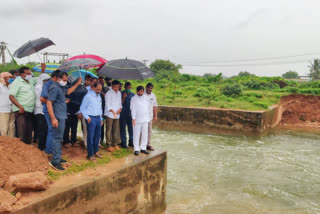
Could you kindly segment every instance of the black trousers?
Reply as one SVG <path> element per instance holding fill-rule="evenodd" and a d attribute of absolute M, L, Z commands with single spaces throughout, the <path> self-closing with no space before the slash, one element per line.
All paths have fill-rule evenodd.
<path fill-rule="evenodd" d="M 67 144 L 70 143 L 74 144 L 77 140 L 77 133 L 78 119 L 77 115 L 68 115 L 68 118 L 65 123 L 66 123 L 64 133 L 63 140 L 63 144 Z M 69 138 L 70 128 L 71 130 L 71 140 L 70 142 Z"/>
<path fill-rule="evenodd" d="M 36 114 L 34 117 L 34 125 L 35 123 L 34 132 L 34 136 L 38 136 L 38 148 L 43 151 L 46 147 L 46 143 L 48 131 L 48 128 L 46 120 L 44 115 L 40 114 Z"/>
<path fill-rule="evenodd" d="M 23 114 L 18 113 L 20 112 L 15 112 L 16 119 L 17 123 L 17 129 L 18 135 L 21 140 L 22 141 L 27 144 L 31 144 L 32 140 L 33 122 L 33 113 L 28 112 L 24 112 Z"/>

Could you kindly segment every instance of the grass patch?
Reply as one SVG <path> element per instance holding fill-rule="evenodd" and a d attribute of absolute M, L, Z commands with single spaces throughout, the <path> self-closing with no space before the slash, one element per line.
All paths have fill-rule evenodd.
<path fill-rule="evenodd" d="M 132 151 L 128 149 L 123 149 L 116 151 L 112 153 L 112 156 L 117 159 L 119 159 L 127 156 L 132 153 Z"/>
<path fill-rule="evenodd" d="M 100 165 L 106 164 L 111 162 L 114 159 L 119 159 L 127 156 L 132 153 L 132 151 L 128 149 L 122 149 L 112 153 L 111 155 L 106 152 L 102 152 L 103 154 L 103 158 L 99 158 L 98 157 L 96 161 L 92 161 L 84 160 L 80 162 L 70 161 L 67 162 L 72 165 L 67 167 L 64 169 L 66 170 L 61 172 L 53 170 L 50 169 L 48 172 L 48 176 L 49 180 L 56 180 L 65 175 L 74 174 L 82 171 L 89 168 L 94 168 Z"/>

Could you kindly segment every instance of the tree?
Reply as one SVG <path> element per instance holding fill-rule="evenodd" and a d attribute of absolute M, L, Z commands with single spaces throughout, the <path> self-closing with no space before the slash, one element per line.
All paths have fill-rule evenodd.
<path fill-rule="evenodd" d="M 298 79 L 299 78 L 299 74 L 297 72 L 293 71 L 289 71 L 283 74 L 282 75 L 283 78 L 288 79 Z"/>
<path fill-rule="evenodd" d="M 319 80 L 320 78 L 320 59 L 314 59 L 314 60 L 312 63 L 310 60 L 309 70 L 310 71 L 309 75 L 312 79 L 313 80 Z"/>
<path fill-rule="evenodd" d="M 255 76 L 255 75 L 250 73 L 246 71 L 242 71 L 238 73 L 238 76 L 241 77 L 251 76 Z"/>
<path fill-rule="evenodd" d="M 178 64 L 177 65 L 169 60 L 166 60 L 158 59 L 156 60 L 150 64 L 150 69 L 156 73 L 163 70 L 179 72 L 180 69 L 182 69 L 182 65 Z"/>

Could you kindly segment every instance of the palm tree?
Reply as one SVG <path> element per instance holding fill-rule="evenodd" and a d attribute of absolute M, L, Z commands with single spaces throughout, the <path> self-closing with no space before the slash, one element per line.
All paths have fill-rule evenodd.
<path fill-rule="evenodd" d="M 310 60 L 310 65 L 308 66 L 310 71 L 310 72 L 309 76 L 313 79 L 311 80 L 319 80 L 320 78 L 320 59 L 314 59 L 314 60 L 312 63 Z"/>

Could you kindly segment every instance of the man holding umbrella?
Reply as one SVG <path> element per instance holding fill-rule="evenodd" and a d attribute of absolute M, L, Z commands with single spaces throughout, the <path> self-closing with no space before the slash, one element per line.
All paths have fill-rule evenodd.
<path fill-rule="evenodd" d="M 58 77 L 61 72 L 60 70 L 57 70 L 51 73 L 51 79 L 47 82 L 44 85 L 42 89 L 40 100 L 43 104 L 43 112 L 44 112 L 48 127 L 48 132 L 45 151 L 47 154 L 51 154 L 52 152 L 52 145 L 51 147 L 52 141 L 52 137 L 53 129 L 49 113 L 47 107 L 47 103 L 49 94 L 49 90 L 53 83 L 57 82 L 58 78 Z M 66 93 L 68 95 L 72 93 L 81 83 L 82 82 L 82 78 L 80 77 L 75 85 L 69 88 Z"/>
<path fill-rule="evenodd" d="M 67 110 L 65 94 L 71 94 L 77 87 L 81 82 L 81 78 L 79 78 L 78 82 L 72 87 L 67 90 L 65 87 L 67 83 L 68 79 L 68 74 L 65 72 L 60 72 L 57 77 L 57 81 L 52 83 L 51 87 L 49 88 L 48 95 L 47 106 L 50 119 L 52 127 L 52 156 L 53 154 L 52 160 L 49 164 L 54 168 L 58 170 L 65 170 L 60 164 L 67 162 L 61 158 L 61 140 L 62 142 L 65 126 L 65 121 L 67 118 Z"/>

